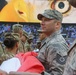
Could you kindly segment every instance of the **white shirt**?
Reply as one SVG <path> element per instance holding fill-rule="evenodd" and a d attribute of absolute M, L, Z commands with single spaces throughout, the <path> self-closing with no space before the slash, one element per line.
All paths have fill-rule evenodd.
<path fill-rule="evenodd" d="M 20 61 L 18 58 L 14 57 L 12 58 L 7 60 L 2 63 L 0 69 L 7 72 L 8 73 L 11 71 L 17 71 L 20 67 L 21 66 Z"/>

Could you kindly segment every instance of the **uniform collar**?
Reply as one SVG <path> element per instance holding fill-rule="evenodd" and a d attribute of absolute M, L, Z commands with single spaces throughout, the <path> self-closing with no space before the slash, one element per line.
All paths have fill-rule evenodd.
<path fill-rule="evenodd" d="M 55 32 L 48 37 L 47 36 L 46 43 L 48 42 L 56 36 L 60 34 L 61 33 L 59 29 L 58 31 Z"/>

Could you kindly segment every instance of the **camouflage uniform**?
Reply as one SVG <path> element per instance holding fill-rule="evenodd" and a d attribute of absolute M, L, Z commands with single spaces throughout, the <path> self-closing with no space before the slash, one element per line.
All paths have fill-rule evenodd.
<path fill-rule="evenodd" d="M 14 33 L 19 33 L 20 30 L 22 30 L 23 26 L 24 25 L 18 24 L 14 24 L 12 28 Z"/>
<path fill-rule="evenodd" d="M 27 40 L 30 38 L 29 37 L 27 32 L 23 30 L 23 36 L 27 39 L 25 40 L 24 41 L 22 37 L 21 40 L 21 41 L 24 45 L 24 52 L 30 51 L 31 49 L 30 45 Z"/>
<path fill-rule="evenodd" d="M 1 55 L 1 58 L 2 62 L 15 56 L 16 55 L 10 52 L 7 52 L 7 51 Z"/>
<path fill-rule="evenodd" d="M 4 51 L 4 49 L 2 45 L 2 42 L 0 42 L 0 53 L 1 55 Z"/>
<path fill-rule="evenodd" d="M 24 48 L 25 52 L 27 52 L 31 50 L 31 48 L 28 42 L 27 41 L 29 38 L 28 33 L 25 31 L 23 31 L 23 36 L 25 36 L 26 40 L 22 43 L 24 43 Z"/>
<path fill-rule="evenodd" d="M 31 51 L 31 47 L 29 43 L 26 41 L 25 46 L 25 52 Z"/>
<path fill-rule="evenodd" d="M 68 53 L 69 56 L 68 57 L 65 67 L 63 75 L 76 75 L 76 39 L 73 43 L 73 44 L 70 49 Z"/>
<path fill-rule="evenodd" d="M 62 75 L 64 67 L 66 61 L 67 55 L 68 46 L 64 39 L 59 32 L 54 33 L 52 36 L 51 36 L 46 39 L 44 43 L 41 47 L 40 51 L 38 55 L 39 60 L 42 62 L 46 69 L 46 71 L 52 74 L 57 75 Z"/>
<path fill-rule="evenodd" d="M 0 65 L 2 63 L 2 59 L 1 55 L 4 53 L 4 49 L 2 45 L 2 42 L 0 42 Z"/>
<path fill-rule="evenodd" d="M 27 42 L 30 47 L 31 51 L 35 50 L 34 49 L 33 38 L 35 37 L 31 34 L 30 34 L 28 39 Z"/>
<path fill-rule="evenodd" d="M 25 49 L 24 44 L 20 39 L 19 41 L 20 45 L 18 51 L 18 53 L 23 52 L 25 52 Z"/>
<path fill-rule="evenodd" d="M 46 36 L 44 32 L 45 31 L 40 28 L 39 30 L 37 30 L 40 35 L 39 35 L 39 39 L 41 43 L 41 46 L 45 41 L 46 40 Z M 42 36 L 40 37 L 40 36 Z M 41 39 L 40 39 L 41 38 Z"/>
<path fill-rule="evenodd" d="M 15 33 L 19 33 L 20 29 L 21 31 L 23 27 L 23 25 L 19 24 L 14 24 L 13 27 L 13 32 Z M 19 41 L 20 45 L 18 51 L 19 49 L 18 53 L 21 52 L 25 52 L 24 47 L 24 45 L 22 41 L 21 40 Z"/>
<path fill-rule="evenodd" d="M 49 73 L 51 75 L 62 75 L 63 73 L 65 62 L 66 62 L 68 49 L 68 45 L 63 37 L 60 32 L 61 31 L 56 31 L 53 33 L 48 37 L 46 39 L 42 45 L 39 52 L 38 57 L 39 60 L 41 61 L 45 68 L 45 71 Z M 50 19 L 55 19 L 61 22 L 62 22 L 62 14 L 59 12 L 55 10 L 45 10 L 43 14 L 38 14 L 38 19 L 41 20 L 42 20 L 42 18 L 43 16 Z"/>
<path fill-rule="evenodd" d="M 29 38 L 28 33 L 27 32 L 23 30 L 23 34 L 28 40 Z"/>
<path fill-rule="evenodd" d="M 3 52 L 4 53 L 0 54 L 0 59 L 1 63 L 0 64 L 4 61 L 11 58 L 15 56 L 16 55 L 6 50 L 6 47 L 5 47 Z M 19 41 L 20 37 L 19 39 L 19 34 L 15 33 L 10 33 L 12 34 L 7 33 L 6 35 L 5 33 L 5 38 L 12 38 Z"/>

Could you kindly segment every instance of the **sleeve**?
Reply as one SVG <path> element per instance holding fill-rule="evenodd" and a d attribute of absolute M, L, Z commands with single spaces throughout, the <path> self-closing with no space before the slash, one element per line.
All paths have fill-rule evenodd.
<path fill-rule="evenodd" d="M 45 55 L 46 48 L 45 47 L 47 46 L 44 45 L 39 51 L 38 55 L 38 59 L 43 63 L 45 63 L 46 60 Z"/>
<path fill-rule="evenodd" d="M 67 57 L 67 53 L 64 49 L 63 51 L 63 46 L 62 46 L 59 44 L 51 44 L 50 46 L 49 44 L 47 51 L 48 51 L 47 55 L 48 53 L 47 60 L 49 64 L 49 72 L 54 75 L 62 75 L 63 74 L 64 66 L 66 62 Z"/>
<path fill-rule="evenodd" d="M 44 50 L 40 52 L 39 56 L 39 60 L 42 62 L 46 70 L 46 72 L 47 72 L 54 75 L 62 75 L 64 68 L 64 66 L 66 62 L 67 56 L 67 52 L 63 50 L 63 48 L 59 45 L 61 44 L 50 44 L 44 49 L 43 47 Z"/>
<path fill-rule="evenodd" d="M 70 65 L 72 69 L 76 70 L 76 51 L 75 53 L 72 57 L 71 62 L 70 60 Z"/>
<path fill-rule="evenodd" d="M 69 57 L 69 60 L 67 60 L 64 71 L 63 75 L 76 75 L 76 54 L 74 55 L 73 56 L 71 55 L 72 57 Z M 69 60 L 70 60 L 70 61 Z"/>
<path fill-rule="evenodd" d="M 26 43 L 24 44 L 25 50 L 25 52 L 30 51 L 31 51 L 31 47 L 30 44 Z"/>

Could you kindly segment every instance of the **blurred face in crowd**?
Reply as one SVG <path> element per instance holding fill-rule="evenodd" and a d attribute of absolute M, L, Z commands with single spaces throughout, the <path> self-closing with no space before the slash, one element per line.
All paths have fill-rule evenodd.
<path fill-rule="evenodd" d="M 46 35 L 49 36 L 50 35 L 59 29 L 60 25 L 60 22 L 55 19 L 49 19 L 45 17 L 42 17 L 41 22 L 41 26 L 42 30 L 44 30 Z"/>
<path fill-rule="evenodd" d="M 24 36 L 23 35 L 23 30 L 21 28 L 19 31 L 20 37 Z"/>
<path fill-rule="evenodd" d="M 39 33 L 39 37 L 40 41 L 41 41 L 46 38 L 46 37 L 45 33 Z"/>
<path fill-rule="evenodd" d="M 28 38 L 23 35 L 21 38 L 21 41 L 25 43 L 27 39 Z"/>

